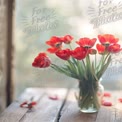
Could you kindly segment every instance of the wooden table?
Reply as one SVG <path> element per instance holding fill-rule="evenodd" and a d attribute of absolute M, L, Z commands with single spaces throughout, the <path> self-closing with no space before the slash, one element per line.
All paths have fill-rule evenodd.
<path fill-rule="evenodd" d="M 119 97 L 122 97 L 122 91 L 111 91 L 112 97 L 108 98 L 103 98 L 111 101 L 113 101 L 113 106 L 111 107 L 106 107 L 102 106 L 98 113 L 90 114 L 85 114 L 80 112 L 75 98 L 74 95 L 75 90 L 59 89 L 52 88 L 54 89 L 48 88 L 44 89 L 36 88 L 30 88 L 26 89 L 19 99 L 12 103 L 0 116 L 0 122 L 122 122 L 122 102 L 121 104 L 118 100 Z M 23 102 L 31 99 L 33 96 L 33 101 L 37 101 L 37 105 L 36 105 L 30 110 L 27 108 L 21 108 L 20 105 Z M 55 96 L 57 96 L 57 100 L 56 98 Z"/>

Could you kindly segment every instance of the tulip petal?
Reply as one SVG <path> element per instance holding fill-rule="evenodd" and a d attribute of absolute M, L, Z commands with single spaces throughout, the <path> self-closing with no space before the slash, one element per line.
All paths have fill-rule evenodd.
<path fill-rule="evenodd" d="M 103 54 L 105 51 L 105 46 L 101 45 L 102 44 L 97 44 L 96 47 L 98 51 L 99 54 Z"/>
<path fill-rule="evenodd" d="M 105 34 L 101 35 L 98 35 L 98 40 L 99 38 L 100 43 L 106 46 L 108 46 L 108 45 L 117 43 L 119 40 L 119 39 L 114 37 L 114 35 L 110 34 Z"/>
<path fill-rule="evenodd" d="M 79 39 L 81 40 L 75 42 L 82 47 L 86 48 L 90 48 L 93 47 L 96 41 L 96 38 L 90 39 L 86 37 L 82 38 Z"/>
<path fill-rule="evenodd" d="M 81 60 L 85 58 L 87 54 L 87 50 L 86 49 L 81 47 L 78 47 L 74 49 L 71 53 L 72 57 L 78 59 L 76 60 Z"/>
<path fill-rule="evenodd" d="M 107 101 L 103 101 L 102 104 L 104 106 L 112 106 L 112 102 Z"/>
<path fill-rule="evenodd" d="M 63 49 L 65 50 L 60 50 L 55 53 L 56 55 L 57 56 L 62 59 L 64 60 L 68 60 L 70 57 L 70 53 L 71 55 L 70 50 L 71 49 Z"/>
<path fill-rule="evenodd" d="M 32 64 L 32 66 L 40 68 L 45 68 L 50 66 L 51 62 L 49 58 L 47 57 L 46 53 L 39 53 L 38 55 L 34 60 Z"/>

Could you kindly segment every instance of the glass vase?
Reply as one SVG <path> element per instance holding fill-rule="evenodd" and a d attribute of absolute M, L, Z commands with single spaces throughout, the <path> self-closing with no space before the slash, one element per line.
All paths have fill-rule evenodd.
<path fill-rule="evenodd" d="M 80 81 L 79 84 L 79 89 L 77 98 L 78 104 L 79 107 L 81 112 L 86 113 L 93 113 L 98 111 L 101 105 L 104 92 L 104 88 L 100 82 L 92 82 L 90 83 L 86 81 L 84 82 Z"/>

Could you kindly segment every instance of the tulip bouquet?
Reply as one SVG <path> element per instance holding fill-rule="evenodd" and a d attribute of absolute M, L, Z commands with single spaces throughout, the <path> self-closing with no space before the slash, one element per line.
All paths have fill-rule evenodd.
<path fill-rule="evenodd" d="M 59 37 L 55 36 L 51 37 L 52 38 L 45 43 L 49 46 L 51 46 L 46 51 L 50 53 L 65 61 L 64 65 L 62 66 L 52 63 L 46 52 L 42 52 L 38 54 L 38 55 L 34 60 L 32 64 L 32 66 L 39 68 L 45 68 L 50 67 L 55 70 L 68 76 L 77 79 L 79 83 L 79 93 L 77 97 L 79 108 L 80 106 L 81 111 L 85 109 L 86 110 L 90 108 L 95 109 L 95 111 L 99 109 L 100 105 L 98 98 L 97 98 L 99 86 L 99 81 L 103 74 L 105 72 L 111 61 L 111 54 L 120 52 L 122 49 L 120 45 L 121 44 L 118 44 L 119 39 L 114 37 L 114 35 L 109 34 L 106 34 L 102 35 L 98 35 L 98 39 L 99 41 L 98 43 L 96 38 L 91 39 L 86 37 L 82 38 L 80 38 L 77 42 L 76 40 L 77 47 L 73 48 L 72 50 L 71 44 L 74 39 L 71 35 L 67 35 L 63 37 Z M 69 45 L 69 48 L 64 49 L 63 45 Z"/>

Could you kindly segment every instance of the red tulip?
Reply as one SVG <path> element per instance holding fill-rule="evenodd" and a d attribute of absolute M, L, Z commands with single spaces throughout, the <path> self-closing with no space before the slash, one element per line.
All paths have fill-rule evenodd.
<path fill-rule="evenodd" d="M 60 50 L 61 50 L 61 48 L 51 47 L 52 48 L 48 48 L 47 51 L 50 53 L 55 53 Z"/>
<path fill-rule="evenodd" d="M 52 38 L 48 41 L 46 41 L 46 44 L 52 47 L 60 48 L 62 46 L 62 42 L 61 38 L 55 36 L 51 37 Z"/>
<path fill-rule="evenodd" d="M 98 53 L 103 54 L 104 53 L 106 48 L 104 48 L 106 47 L 100 44 L 97 44 L 96 47 L 98 51 Z"/>
<path fill-rule="evenodd" d="M 122 49 L 119 44 L 112 44 L 114 45 L 111 45 L 108 47 L 108 51 L 112 53 L 117 53 L 121 51 Z"/>
<path fill-rule="evenodd" d="M 94 49 L 91 49 L 91 47 L 88 51 L 89 54 L 93 55 L 97 53 L 98 52 Z"/>
<path fill-rule="evenodd" d="M 87 54 L 87 50 L 85 48 L 81 47 L 76 47 L 78 48 L 74 48 L 76 49 L 72 51 L 71 52 L 72 57 L 77 59 L 80 60 L 81 60 L 85 58 Z"/>
<path fill-rule="evenodd" d="M 96 41 L 96 38 L 91 39 L 84 37 L 86 38 L 80 38 L 80 40 L 76 42 L 78 44 L 82 47 L 86 48 L 90 48 L 93 47 Z"/>
<path fill-rule="evenodd" d="M 65 44 L 70 44 L 73 39 L 74 38 L 70 35 L 65 35 L 65 36 L 61 38 L 62 42 L 67 43 Z"/>
<path fill-rule="evenodd" d="M 47 57 L 46 53 L 39 53 L 41 54 L 37 54 L 39 55 L 35 58 L 33 64 L 32 62 L 32 66 L 41 68 L 45 68 L 50 66 L 51 62 L 49 58 Z"/>
<path fill-rule="evenodd" d="M 68 60 L 70 57 L 70 50 L 69 49 L 65 49 L 63 50 L 59 50 L 59 51 L 55 53 L 58 57 L 64 60 Z"/>
<path fill-rule="evenodd" d="M 117 43 L 119 39 L 114 37 L 114 35 L 109 34 L 105 34 L 103 35 L 98 35 L 98 40 L 99 38 L 100 43 L 106 46 L 108 46 L 108 45 Z"/>
<path fill-rule="evenodd" d="M 20 107 L 22 107 L 27 104 L 27 101 L 23 102 L 21 105 L 20 103 Z"/>

